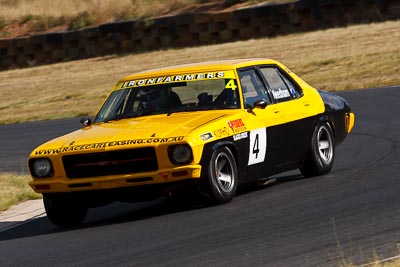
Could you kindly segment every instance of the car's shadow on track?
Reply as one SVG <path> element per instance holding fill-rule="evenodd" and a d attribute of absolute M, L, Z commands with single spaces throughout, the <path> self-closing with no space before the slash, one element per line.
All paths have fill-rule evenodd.
<path fill-rule="evenodd" d="M 268 187 L 276 186 L 283 183 L 292 182 L 297 180 L 306 179 L 304 176 L 299 173 L 298 174 L 293 171 L 292 171 L 288 174 L 286 174 L 282 175 L 282 174 L 264 179 L 262 179 L 257 182 L 241 186 L 236 194 L 236 196 L 238 196 L 267 188 Z"/>
<path fill-rule="evenodd" d="M 23 223 L 17 224 L 13 227 L 0 233 L 0 241 L 16 239 L 36 236 L 52 234 L 63 232 L 73 231 L 102 226 L 141 220 L 157 216 L 161 216 L 168 212 L 162 200 L 155 201 L 142 203 L 122 203 L 118 202 L 102 207 L 90 209 L 86 219 L 82 225 L 78 227 L 64 228 L 60 228 L 52 224 L 46 216 L 33 219 Z"/>
<path fill-rule="evenodd" d="M 68 228 L 60 228 L 53 225 L 46 216 L 33 219 L 23 223 L 17 224 L 13 227 L 0 233 L 0 241 L 3 241 L 36 236 L 46 235 L 64 232 L 80 230 L 116 224 L 126 223 L 143 220 L 168 214 L 190 211 L 209 207 L 209 205 L 198 201 L 183 203 L 183 205 L 174 205 L 164 199 L 159 199 L 154 201 L 142 203 L 122 203 L 118 202 L 102 207 L 90 209 L 87 217 L 84 222 L 80 227 Z M 256 183 L 246 185 L 238 187 L 237 197 L 284 183 L 293 181 L 305 178 L 299 174 L 279 176 Z"/>

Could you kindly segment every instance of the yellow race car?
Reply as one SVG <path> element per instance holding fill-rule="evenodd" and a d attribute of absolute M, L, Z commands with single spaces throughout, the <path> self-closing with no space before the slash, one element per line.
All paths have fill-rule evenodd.
<path fill-rule="evenodd" d="M 326 174 L 332 169 L 335 153 L 335 146 L 342 142 L 352 129 L 354 122 L 354 115 L 346 101 L 341 97 L 313 88 L 279 62 L 266 59 L 238 59 L 182 65 L 145 71 L 124 78 L 117 83 L 94 119 L 82 118 L 83 128 L 43 144 L 31 153 L 28 163 L 33 180 L 30 185 L 37 193 L 42 193 L 47 216 L 57 226 L 70 226 L 80 224 L 86 216 L 88 208 L 106 204 L 112 201 L 131 201 L 148 200 L 174 194 L 178 190 L 190 190 L 194 188 L 215 203 L 226 203 L 233 198 L 239 184 L 251 182 L 285 171 L 299 169 L 305 177 Z"/>

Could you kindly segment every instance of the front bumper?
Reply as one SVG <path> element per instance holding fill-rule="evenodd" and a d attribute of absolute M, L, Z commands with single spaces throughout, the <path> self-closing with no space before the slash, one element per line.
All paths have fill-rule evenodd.
<path fill-rule="evenodd" d="M 188 166 L 177 167 L 172 169 L 162 169 L 157 171 L 129 174 L 107 176 L 84 178 L 75 178 L 71 179 L 66 177 L 58 178 L 54 177 L 50 178 L 38 178 L 33 180 L 29 184 L 36 193 L 54 193 L 71 192 L 86 191 L 110 189 L 119 188 L 139 186 L 146 186 L 167 184 L 180 181 L 192 179 L 199 179 L 201 175 L 201 165 L 190 165 Z"/>

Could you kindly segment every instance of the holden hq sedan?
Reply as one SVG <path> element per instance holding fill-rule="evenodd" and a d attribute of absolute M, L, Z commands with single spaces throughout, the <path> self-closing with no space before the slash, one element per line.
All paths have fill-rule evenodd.
<path fill-rule="evenodd" d="M 86 117 L 81 119 L 84 128 L 45 143 L 34 150 L 29 156 L 28 164 L 33 181 L 29 182 L 34 191 L 42 193 L 46 213 L 52 223 L 59 226 L 71 226 L 80 224 L 84 219 L 89 208 L 107 204 L 113 201 L 143 201 L 172 196 L 176 193 L 195 190 L 209 203 L 220 204 L 230 201 L 235 195 L 238 185 L 257 181 L 281 172 L 297 169 L 306 177 L 322 175 L 330 171 L 334 163 L 335 146 L 341 143 L 352 130 L 355 118 L 348 104 L 343 98 L 327 92 L 316 90 L 279 62 L 265 59 L 238 59 L 182 65 L 145 71 L 125 77 L 116 84 L 93 120 Z"/>

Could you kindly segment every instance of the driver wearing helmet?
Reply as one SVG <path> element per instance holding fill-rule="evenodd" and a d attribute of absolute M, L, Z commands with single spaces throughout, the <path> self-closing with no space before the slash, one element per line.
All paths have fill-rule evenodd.
<path fill-rule="evenodd" d="M 147 88 L 142 89 L 141 100 L 141 106 L 143 110 L 150 111 L 167 110 L 171 108 L 180 107 L 182 103 L 179 97 L 176 93 L 172 91 L 170 87 L 167 88 L 163 87 L 151 87 L 153 88 L 145 89 Z"/>

